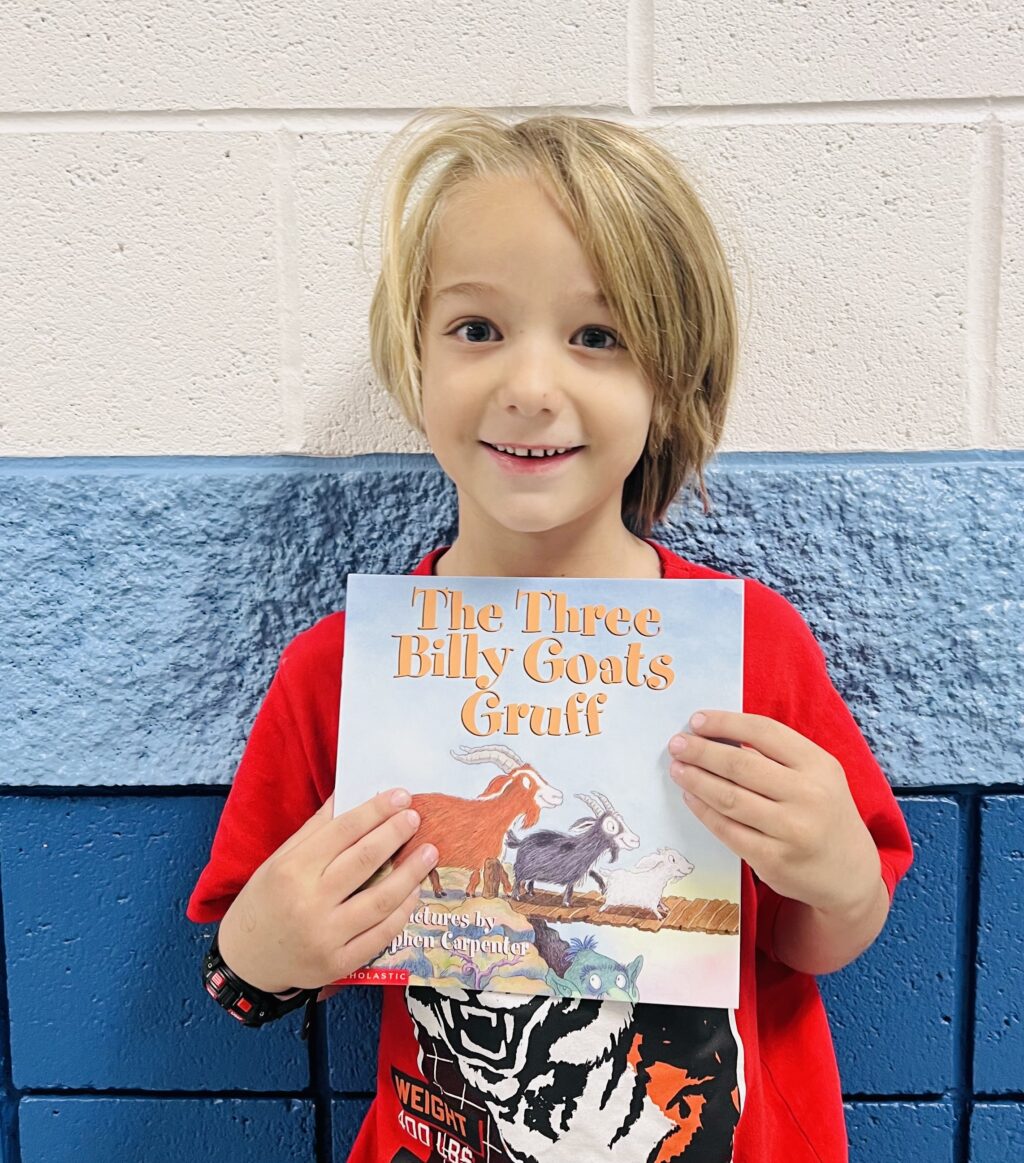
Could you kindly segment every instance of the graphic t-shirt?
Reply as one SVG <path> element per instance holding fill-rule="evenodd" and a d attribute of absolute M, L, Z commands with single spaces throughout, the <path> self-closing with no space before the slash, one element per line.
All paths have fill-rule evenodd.
<path fill-rule="evenodd" d="M 383 988 L 376 1095 L 350 1155 L 351 1163 L 527 1163 L 575 1163 L 606 1158 L 647 1163 L 842 1163 L 848 1158 L 840 1084 L 828 1023 L 814 977 L 792 970 L 774 955 L 773 928 L 782 898 L 741 865 L 740 1000 L 736 1010 L 393 986 Z M 188 903 L 188 918 L 199 923 L 218 921 L 256 868 L 323 804 L 334 789 L 345 613 L 326 616 L 288 645 L 257 717 L 223 811 L 208 861 Z M 786 723 L 833 755 L 844 769 L 855 803 L 879 850 L 881 874 L 890 896 L 913 859 L 909 833 L 889 785 L 826 670 L 824 655 L 802 617 L 782 596 L 756 581 L 744 582 L 744 710 Z M 655 542 L 664 579 L 729 576 L 686 561 Z M 445 546 L 429 553 L 411 573 L 430 575 Z"/>

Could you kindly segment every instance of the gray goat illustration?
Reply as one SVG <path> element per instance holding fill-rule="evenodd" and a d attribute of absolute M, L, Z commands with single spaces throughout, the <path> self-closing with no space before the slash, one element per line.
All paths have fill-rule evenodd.
<path fill-rule="evenodd" d="M 605 882 L 593 868 L 597 861 L 606 858 L 614 863 L 620 850 L 631 850 L 639 847 L 640 839 L 628 826 L 621 815 L 603 794 L 594 791 L 593 798 L 582 793 L 575 794 L 594 814 L 574 821 L 568 834 L 547 829 L 534 831 L 520 840 L 511 830 L 506 835 L 506 844 L 517 851 L 514 860 L 514 899 L 522 900 L 522 891 L 532 897 L 536 880 L 564 887 L 563 904 L 571 908 L 573 887 L 581 884 L 590 876 L 603 894 L 606 890 Z"/>

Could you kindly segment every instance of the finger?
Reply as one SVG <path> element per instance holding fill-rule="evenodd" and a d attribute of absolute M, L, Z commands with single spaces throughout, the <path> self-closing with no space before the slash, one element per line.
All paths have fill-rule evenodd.
<path fill-rule="evenodd" d="M 366 965 L 378 956 L 405 927 L 420 899 L 419 885 L 414 892 L 407 895 L 399 905 L 385 918 L 361 933 L 345 945 L 346 957 L 355 969 Z"/>
<path fill-rule="evenodd" d="M 821 748 L 790 727 L 766 716 L 737 712 L 714 710 L 701 710 L 691 716 L 689 727 L 693 735 L 748 744 L 766 757 L 781 765 L 793 768 L 803 766 Z"/>
<path fill-rule="evenodd" d="M 770 841 L 764 834 L 741 823 L 724 816 L 695 796 L 684 793 L 684 799 L 693 814 L 720 840 L 735 854 L 752 866 L 758 866 L 769 847 Z"/>
<path fill-rule="evenodd" d="M 338 855 L 358 842 L 382 824 L 408 808 L 411 798 L 406 789 L 396 788 L 381 792 L 359 805 L 321 823 L 318 829 L 314 829 L 305 840 L 308 858 L 318 866 L 318 870 L 322 873 Z"/>
<path fill-rule="evenodd" d="M 414 836 L 420 824 L 420 813 L 408 808 L 388 818 L 371 831 L 335 856 L 322 872 L 322 879 L 327 890 L 337 902 L 343 901 L 374 876 L 387 861 Z"/>
<path fill-rule="evenodd" d="M 670 768 L 671 778 L 683 789 L 720 814 L 770 837 L 778 838 L 784 823 L 783 810 L 777 802 L 699 767 L 674 761 Z"/>
<path fill-rule="evenodd" d="M 415 894 L 418 900 L 423 880 L 436 863 L 437 851 L 433 845 L 423 845 L 399 866 L 393 869 L 375 883 L 355 893 L 345 901 L 337 911 L 349 931 L 357 933 L 370 929 L 392 913 L 410 894 Z"/>
<path fill-rule="evenodd" d="M 669 753 L 675 761 L 700 768 L 770 800 L 781 801 L 787 798 L 787 792 L 792 793 L 794 782 L 794 772 L 754 750 L 736 747 L 729 744 L 691 734 L 673 736 L 669 744 Z"/>
<path fill-rule="evenodd" d="M 334 793 L 331 793 L 323 804 L 310 818 L 277 849 L 277 854 L 282 855 L 307 839 L 309 835 L 319 830 L 333 818 Z"/>

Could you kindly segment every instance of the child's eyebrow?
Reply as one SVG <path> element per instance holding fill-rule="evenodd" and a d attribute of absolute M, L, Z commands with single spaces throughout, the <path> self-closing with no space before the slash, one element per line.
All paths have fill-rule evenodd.
<path fill-rule="evenodd" d="M 431 296 L 435 302 L 443 297 L 461 294 L 483 294 L 490 293 L 500 296 L 502 291 L 492 285 L 482 282 L 460 282 L 438 290 Z M 587 290 L 579 290 L 571 297 L 577 301 L 588 303 L 607 308 L 607 300 L 601 291 Z"/>

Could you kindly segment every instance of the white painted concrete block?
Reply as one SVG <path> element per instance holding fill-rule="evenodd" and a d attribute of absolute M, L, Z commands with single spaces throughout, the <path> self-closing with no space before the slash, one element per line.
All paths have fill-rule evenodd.
<path fill-rule="evenodd" d="M 735 273 L 742 325 L 740 369 L 724 449 L 814 451 L 967 447 L 965 321 L 969 171 L 976 130 L 957 125 L 777 126 L 665 131 L 658 136 L 690 173 L 717 224 Z M 425 447 L 376 389 L 368 364 L 366 317 L 378 260 L 375 216 L 367 222 L 365 274 L 358 254 L 358 233 L 368 172 L 386 138 L 346 134 L 305 134 L 297 145 L 295 173 L 305 412 L 304 448 L 318 452 L 420 451 Z"/>
<path fill-rule="evenodd" d="M 1024 27 L 1019 0 L 956 0 L 950 3 L 881 0 L 778 0 L 753 4 L 745 0 L 721 0 L 714 4 L 695 4 L 687 0 L 657 0 L 654 7 L 655 102 L 662 105 L 689 104 L 719 105 L 1020 95 L 1024 86 Z"/>
<path fill-rule="evenodd" d="M 278 378 L 280 368 L 272 140 L 247 133 L 112 132 L 0 136 L 0 200 L 6 209 L 0 273 L 5 300 L 0 340 L 0 455 L 83 455 L 272 453 L 283 451 L 285 428 Z"/>
<path fill-rule="evenodd" d="M 255 0 L 240 5 L 184 0 L 171 4 L 149 4 L 134 0 L 63 0 L 61 4 L 0 6 L 0 42 L 4 47 L 4 67 L 0 72 L 0 108 L 8 110 L 88 110 L 337 107 L 374 108 L 458 103 L 503 105 L 624 103 L 626 90 L 626 5 L 610 0 L 561 0 L 557 5 L 518 0 L 480 7 L 447 0 L 401 0 L 384 4 L 370 0 L 310 0 L 302 4 Z"/>
<path fill-rule="evenodd" d="M 1004 163 L 1003 182 L 1005 205 L 1003 229 L 995 410 L 997 448 L 1024 448 L 1024 124 L 1011 124 L 1004 128 Z"/>
<path fill-rule="evenodd" d="M 410 428 L 374 376 L 369 357 L 368 318 L 370 300 L 379 266 L 379 195 L 370 201 L 361 252 L 360 228 L 370 187 L 370 172 L 389 140 L 389 134 L 355 133 L 304 133 L 294 142 L 294 207 L 297 316 L 301 330 L 301 379 L 304 408 L 302 448 L 309 453 L 347 455 L 381 451 L 426 452 L 426 442 Z"/>
<path fill-rule="evenodd" d="M 965 319 L 971 161 L 978 129 L 954 124 L 771 125 L 667 132 L 661 137 L 693 176 L 724 241 L 735 276 L 743 329 L 735 400 L 724 449 L 817 451 L 960 448 L 967 447 Z"/>

